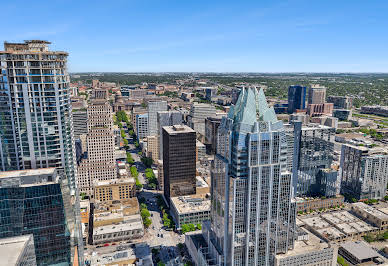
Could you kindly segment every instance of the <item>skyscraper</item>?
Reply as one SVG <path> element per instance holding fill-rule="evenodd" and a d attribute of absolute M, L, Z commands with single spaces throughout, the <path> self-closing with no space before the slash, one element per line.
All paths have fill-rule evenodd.
<path fill-rule="evenodd" d="M 345 144 L 342 145 L 340 165 L 341 193 L 357 199 L 357 200 L 364 199 L 382 199 L 386 194 L 386 190 L 388 179 L 388 156 L 378 149 L 372 149 L 360 146 L 354 146 Z"/>
<path fill-rule="evenodd" d="M 5 52 L 0 50 L 0 171 L 33 169 L 53 167 L 65 169 L 61 180 L 67 187 L 62 196 L 71 200 L 72 208 L 66 216 L 62 216 L 62 224 L 74 224 L 71 232 L 71 240 L 74 244 L 69 251 L 72 257 L 78 257 L 80 264 L 83 264 L 83 247 L 79 216 L 79 203 L 76 179 L 76 163 L 72 124 L 72 112 L 70 96 L 69 77 L 67 70 L 67 53 L 62 51 L 49 51 L 48 41 L 33 40 L 22 43 L 4 43 Z M 19 213 L 13 212 L 9 219 L 20 219 Z M 31 219 L 44 217 L 30 211 Z M 37 231 L 33 231 L 34 238 L 45 238 Z M 36 250 L 42 248 L 35 240 Z M 41 256 L 51 256 L 46 248 L 47 253 Z M 73 255 L 76 249 L 78 252 L 78 256 Z M 34 204 L 40 205 L 37 200 Z M 69 235 L 68 230 L 65 237 Z M 53 201 L 52 204 L 58 203 Z"/>
<path fill-rule="evenodd" d="M 157 118 L 157 112 L 163 111 L 167 111 L 167 102 L 165 101 L 152 101 L 148 102 L 148 135 L 150 136 L 154 136 L 158 135 Z"/>
<path fill-rule="evenodd" d="M 0 238 L 9 237 L 13 237 L 32 234 L 34 240 L 37 265 L 72 265 L 75 258 L 74 250 L 81 239 L 77 234 L 77 227 L 70 195 L 70 189 L 68 183 L 68 179 L 65 178 L 63 169 L 59 168 L 46 168 L 44 169 L 38 169 L 0 172 L 0 204 L 1 208 L 0 229 Z"/>
<path fill-rule="evenodd" d="M 64 167 L 67 176 L 71 181 L 70 185 L 75 186 L 75 168 L 74 143 L 72 130 L 72 119 L 69 80 L 66 64 L 68 53 L 60 51 L 49 51 L 49 42 L 34 40 L 21 43 L 4 43 L 5 51 L 0 52 L 1 69 L 0 78 L 0 167 L 2 171 L 54 167 Z"/>
<path fill-rule="evenodd" d="M 94 195 L 94 181 L 105 181 L 115 179 L 117 178 L 117 172 L 115 160 L 115 136 L 113 130 L 113 124 L 112 107 L 103 95 L 101 100 L 98 97 L 104 94 L 99 91 L 91 101 L 87 108 L 87 113 L 88 121 L 87 125 L 88 129 L 88 133 L 86 137 L 87 151 L 87 158 L 82 161 L 81 162 L 78 168 L 78 184 L 81 192 L 83 192 L 90 196 Z"/>
<path fill-rule="evenodd" d="M 148 126 L 149 128 L 148 120 L 149 118 L 147 113 L 145 114 L 140 114 L 136 115 L 136 133 L 138 141 L 140 141 L 147 137 L 149 135 L 148 133 L 149 131 Z"/>
<path fill-rule="evenodd" d="M 306 108 L 306 87 L 305 87 L 298 85 L 293 85 L 288 88 L 288 113 L 293 113 L 297 110 L 301 110 Z"/>
<path fill-rule="evenodd" d="M 202 135 L 203 136 L 205 136 L 205 118 L 211 116 L 216 116 L 216 110 L 214 106 L 209 104 L 202 103 L 198 103 L 194 102 L 191 107 L 190 112 L 188 118 L 188 125 L 198 133 Z"/>
<path fill-rule="evenodd" d="M 171 197 L 189 195 L 196 193 L 196 132 L 187 126 L 181 125 L 175 125 L 173 126 L 169 126 L 163 127 L 163 160 L 164 182 L 164 193 L 168 201 Z"/>
<path fill-rule="evenodd" d="M 325 103 L 326 95 L 326 88 L 318 85 L 313 85 L 309 88 L 308 97 L 308 104 L 323 104 Z"/>
<path fill-rule="evenodd" d="M 166 126 L 181 125 L 183 121 L 183 116 L 181 112 L 177 111 L 160 111 L 162 112 L 157 112 L 157 125 L 158 129 L 159 149 L 159 159 L 163 161 L 163 140 L 162 135 L 163 131 L 163 127 Z"/>
<path fill-rule="evenodd" d="M 212 166 L 211 207 L 211 222 L 205 222 L 202 228 L 207 247 L 201 249 L 200 253 L 204 254 L 203 259 L 215 265 L 273 265 L 274 256 L 279 253 L 285 253 L 293 247 L 295 222 L 295 204 L 293 200 L 292 175 L 287 169 L 287 141 L 282 121 L 277 120 L 274 110 L 268 107 L 262 88 L 259 92 L 254 88 L 242 88 L 237 103 L 231 109 L 218 128 L 218 137 L 217 152 Z"/>

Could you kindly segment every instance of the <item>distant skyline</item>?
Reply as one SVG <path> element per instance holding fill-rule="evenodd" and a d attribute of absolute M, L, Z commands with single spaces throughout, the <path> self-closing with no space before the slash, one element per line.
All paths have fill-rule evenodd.
<path fill-rule="evenodd" d="M 63 50 L 69 52 L 69 72 L 257 72 L 268 73 L 293 72 L 388 72 L 388 20 L 386 16 L 388 9 L 388 1 L 379 1 L 343 0 L 309 1 L 305 0 L 275 1 L 266 0 L 262 1 L 174 1 L 132 0 L 94 1 L 54 0 L 30 1 L 14 0 L 2 3 L 2 18 L 4 26 L 1 32 L 1 41 L 18 42 L 30 39 L 41 39 L 51 41 L 51 50 Z"/>

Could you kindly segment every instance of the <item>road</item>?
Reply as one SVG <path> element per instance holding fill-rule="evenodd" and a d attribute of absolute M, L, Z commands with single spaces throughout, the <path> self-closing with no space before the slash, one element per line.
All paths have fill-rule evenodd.
<path fill-rule="evenodd" d="M 172 231 L 168 231 L 163 228 L 162 215 L 160 209 L 157 204 L 157 198 L 158 192 L 155 190 L 150 190 L 144 189 L 137 194 L 138 199 L 143 198 L 146 200 L 147 208 L 151 215 L 152 224 L 145 232 L 145 236 L 141 239 L 151 246 L 151 248 L 159 248 L 159 258 L 167 265 L 183 265 L 183 261 L 177 246 L 180 243 L 184 243 L 184 235 L 180 235 Z M 133 138 L 128 135 L 128 130 L 125 130 L 129 148 L 128 150 L 131 154 L 139 173 L 139 181 L 144 185 L 146 184 L 145 171 L 145 167 L 138 153 L 140 150 L 135 147 Z"/>

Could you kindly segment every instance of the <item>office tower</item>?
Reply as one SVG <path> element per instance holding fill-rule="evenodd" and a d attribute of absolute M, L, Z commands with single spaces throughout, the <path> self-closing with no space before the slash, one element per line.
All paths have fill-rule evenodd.
<path fill-rule="evenodd" d="M 0 265 L 17 266 L 36 266 L 36 260 L 34 242 L 33 237 L 30 233 L 30 235 L 26 235 L 6 238 L 0 238 L 0 254 L 1 252 L 0 261 Z"/>
<path fill-rule="evenodd" d="M 292 168 L 293 175 L 298 177 L 294 179 L 294 188 L 297 196 L 312 196 L 320 194 L 319 186 L 317 183 L 317 175 L 319 170 L 322 169 L 330 168 L 333 160 L 335 129 L 327 126 L 312 124 L 302 127 L 300 122 L 294 122 L 290 125 L 286 125 L 286 131 L 289 142 L 293 141 L 293 146 L 289 146 L 288 157 L 292 156 L 294 158 Z"/>
<path fill-rule="evenodd" d="M 157 118 L 157 112 L 163 111 L 167 111 L 168 107 L 167 106 L 167 102 L 165 101 L 152 101 L 148 102 L 148 135 L 150 136 L 154 136 L 158 135 Z"/>
<path fill-rule="evenodd" d="M 64 169 L 66 180 L 70 189 L 67 193 L 66 198 L 71 198 L 73 207 L 67 217 L 76 216 L 73 241 L 82 240 L 75 243 L 80 263 L 83 264 L 83 247 L 79 216 L 79 204 L 75 168 L 76 163 L 72 125 L 72 113 L 69 84 L 69 76 L 67 70 L 67 53 L 60 51 L 50 51 L 47 41 L 32 40 L 21 43 L 4 43 L 4 51 L 0 51 L 0 170 L 4 171 L 54 167 L 59 167 Z"/>
<path fill-rule="evenodd" d="M 155 164 L 159 159 L 159 145 L 158 136 L 149 136 L 145 139 L 147 139 L 147 157 L 152 159 Z"/>
<path fill-rule="evenodd" d="M 302 110 L 306 108 L 305 101 L 306 103 L 306 87 L 301 86 L 297 85 L 293 85 L 288 88 L 288 113 L 292 114 L 293 113 L 297 110 Z"/>
<path fill-rule="evenodd" d="M 188 125 L 198 133 L 202 135 L 203 136 L 205 136 L 205 118 L 211 116 L 216 116 L 216 111 L 214 106 L 209 104 L 199 103 L 193 103 L 191 107 L 190 112 L 188 118 Z"/>
<path fill-rule="evenodd" d="M 213 97 L 217 95 L 217 89 L 212 87 L 203 88 L 205 89 L 205 96 L 206 100 L 211 101 Z"/>
<path fill-rule="evenodd" d="M 386 190 L 388 179 L 388 155 L 385 154 L 378 149 L 372 149 L 360 146 L 354 146 L 345 144 L 342 145 L 340 165 L 341 189 L 341 194 L 356 198 L 357 200 L 364 199 L 382 199 L 386 194 Z"/>
<path fill-rule="evenodd" d="M 205 120 L 205 145 L 208 146 L 208 150 L 210 154 L 214 154 L 216 153 L 217 143 L 217 139 L 218 127 L 219 127 L 221 123 L 222 117 L 207 117 Z"/>
<path fill-rule="evenodd" d="M 93 99 L 87 108 L 88 122 L 88 133 L 86 137 L 87 151 L 87 158 L 81 162 L 78 168 L 78 183 L 80 191 L 92 196 L 94 195 L 93 190 L 95 181 L 98 180 L 100 181 L 116 179 L 117 177 L 117 172 L 115 160 L 115 136 L 113 130 L 113 122 L 112 109 L 108 101 L 104 99 Z"/>
<path fill-rule="evenodd" d="M 157 124 L 158 130 L 159 150 L 159 159 L 163 161 L 163 147 L 162 128 L 165 126 L 181 125 L 183 122 L 183 117 L 181 112 L 177 111 L 160 111 L 162 112 L 157 112 Z"/>
<path fill-rule="evenodd" d="M 73 114 L 72 112 L 73 119 L 73 123 L 74 139 L 79 139 L 81 135 L 83 135 L 87 134 L 87 113 L 86 109 L 74 109 L 73 107 Z"/>
<path fill-rule="evenodd" d="M 324 104 L 326 100 L 326 88 L 318 85 L 313 85 L 309 88 L 308 97 L 308 104 Z"/>
<path fill-rule="evenodd" d="M 73 153 L 74 142 L 72 131 L 72 117 L 68 75 L 66 63 L 68 54 L 66 52 L 50 51 L 48 47 L 49 42 L 36 40 L 19 43 L 4 43 L 5 51 L 0 52 L 1 69 L 0 80 L 0 167 L 1 171 L 54 167 L 64 167 L 67 177 L 71 180 L 70 184 L 75 188 L 75 159 Z"/>
<path fill-rule="evenodd" d="M 72 265 L 75 258 L 74 250 L 81 239 L 78 235 L 72 200 L 70 197 L 70 188 L 68 180 L 64 175 L 64 170 L 61 168 L 44 168 L 38 169 L 0 172 L 0 206 L 2 206 L 2 214 L 0 220 L 0 238 L 33 234 L 37 265 L 48 265 L 52 264 L 65 265 Z"/>
<path fill-rule="evenodd" d="M 196 193 L 196 134 L 194 130 L 184 125 L 176 125 L 170 126 L 163 127 L 163 160 L 164 182 L 164 195 L 169 202 L 170 197 L 189 195 Z"/>
<path fill-rule="evenodd" d="M 137 115 L 136 116 L 136 133 L 138 141 L 142 140 L 148 136 L 149 135 L 148 132 L 149 132 L 148 127 L 149 126 L 148 121 L 148 114 L 139 114 Z"/>
<path fill-rule="evenodd" d="M 134 107 L 131 112 L 131 119 L 132 125 L 134 129 L 136 134 L 137 134 L 136 129 L 137 131 L 136 120 L 136 116 L 139 114 L 146 114 L 147 112 L 148 111 L 144 108 L 136 108 Z M 147 127 L 148 129 L 148 126 Z"/>
<path fill-rule="evenodd" d="M 346 96 L 328 96 L 328 98 L 327 102 L 329 103 L 333 103 L 335 109 L 352 109 L 353 99 L 352 97 Z"/>
<path fill-rule="evenodd" d="M 206 255 L 202 257 L 213 265 L 273 265 L 275 255 L 279 253 L 285 253 L 293 247 L 295 226 L 295 204 L 293 200 L 292 181 L 292 174 L 287 169 L 287 141 L 282 121 L 278 121 L 273 108 L 268 107 L 263 90 L 258 91 L 254 88 L 242 88 L 236 105 L 231 107 L 227 118 L 224 117 L 218 130 L 218 140 L 217 153 L 212 164 L 211 209 L 211 222 L 204 222 L 202 229 L 206 245 L 199 252 Z"/>

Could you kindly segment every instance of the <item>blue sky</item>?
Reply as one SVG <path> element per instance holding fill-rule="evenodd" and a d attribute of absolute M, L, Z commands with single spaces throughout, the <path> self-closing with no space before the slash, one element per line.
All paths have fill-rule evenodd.
<path fill-rule="evenodd" d="M 52 42 L 52 49 L 69 51 L 69 71 L 74 72 L 105 71 L 142 72 L 193 71 L 212 72 L 388 72 L 388 1 L 360 0 L 324 0 L 276 1 L 258 0 L 254 1 L 184 0 L 175 1 L 131 0 L 90 1 L 86 0 L 57 0 L 45 1 L 9 0 L 2 4 L 0 41 L 21 41 L 27 39 L 44 39 Z"/>

